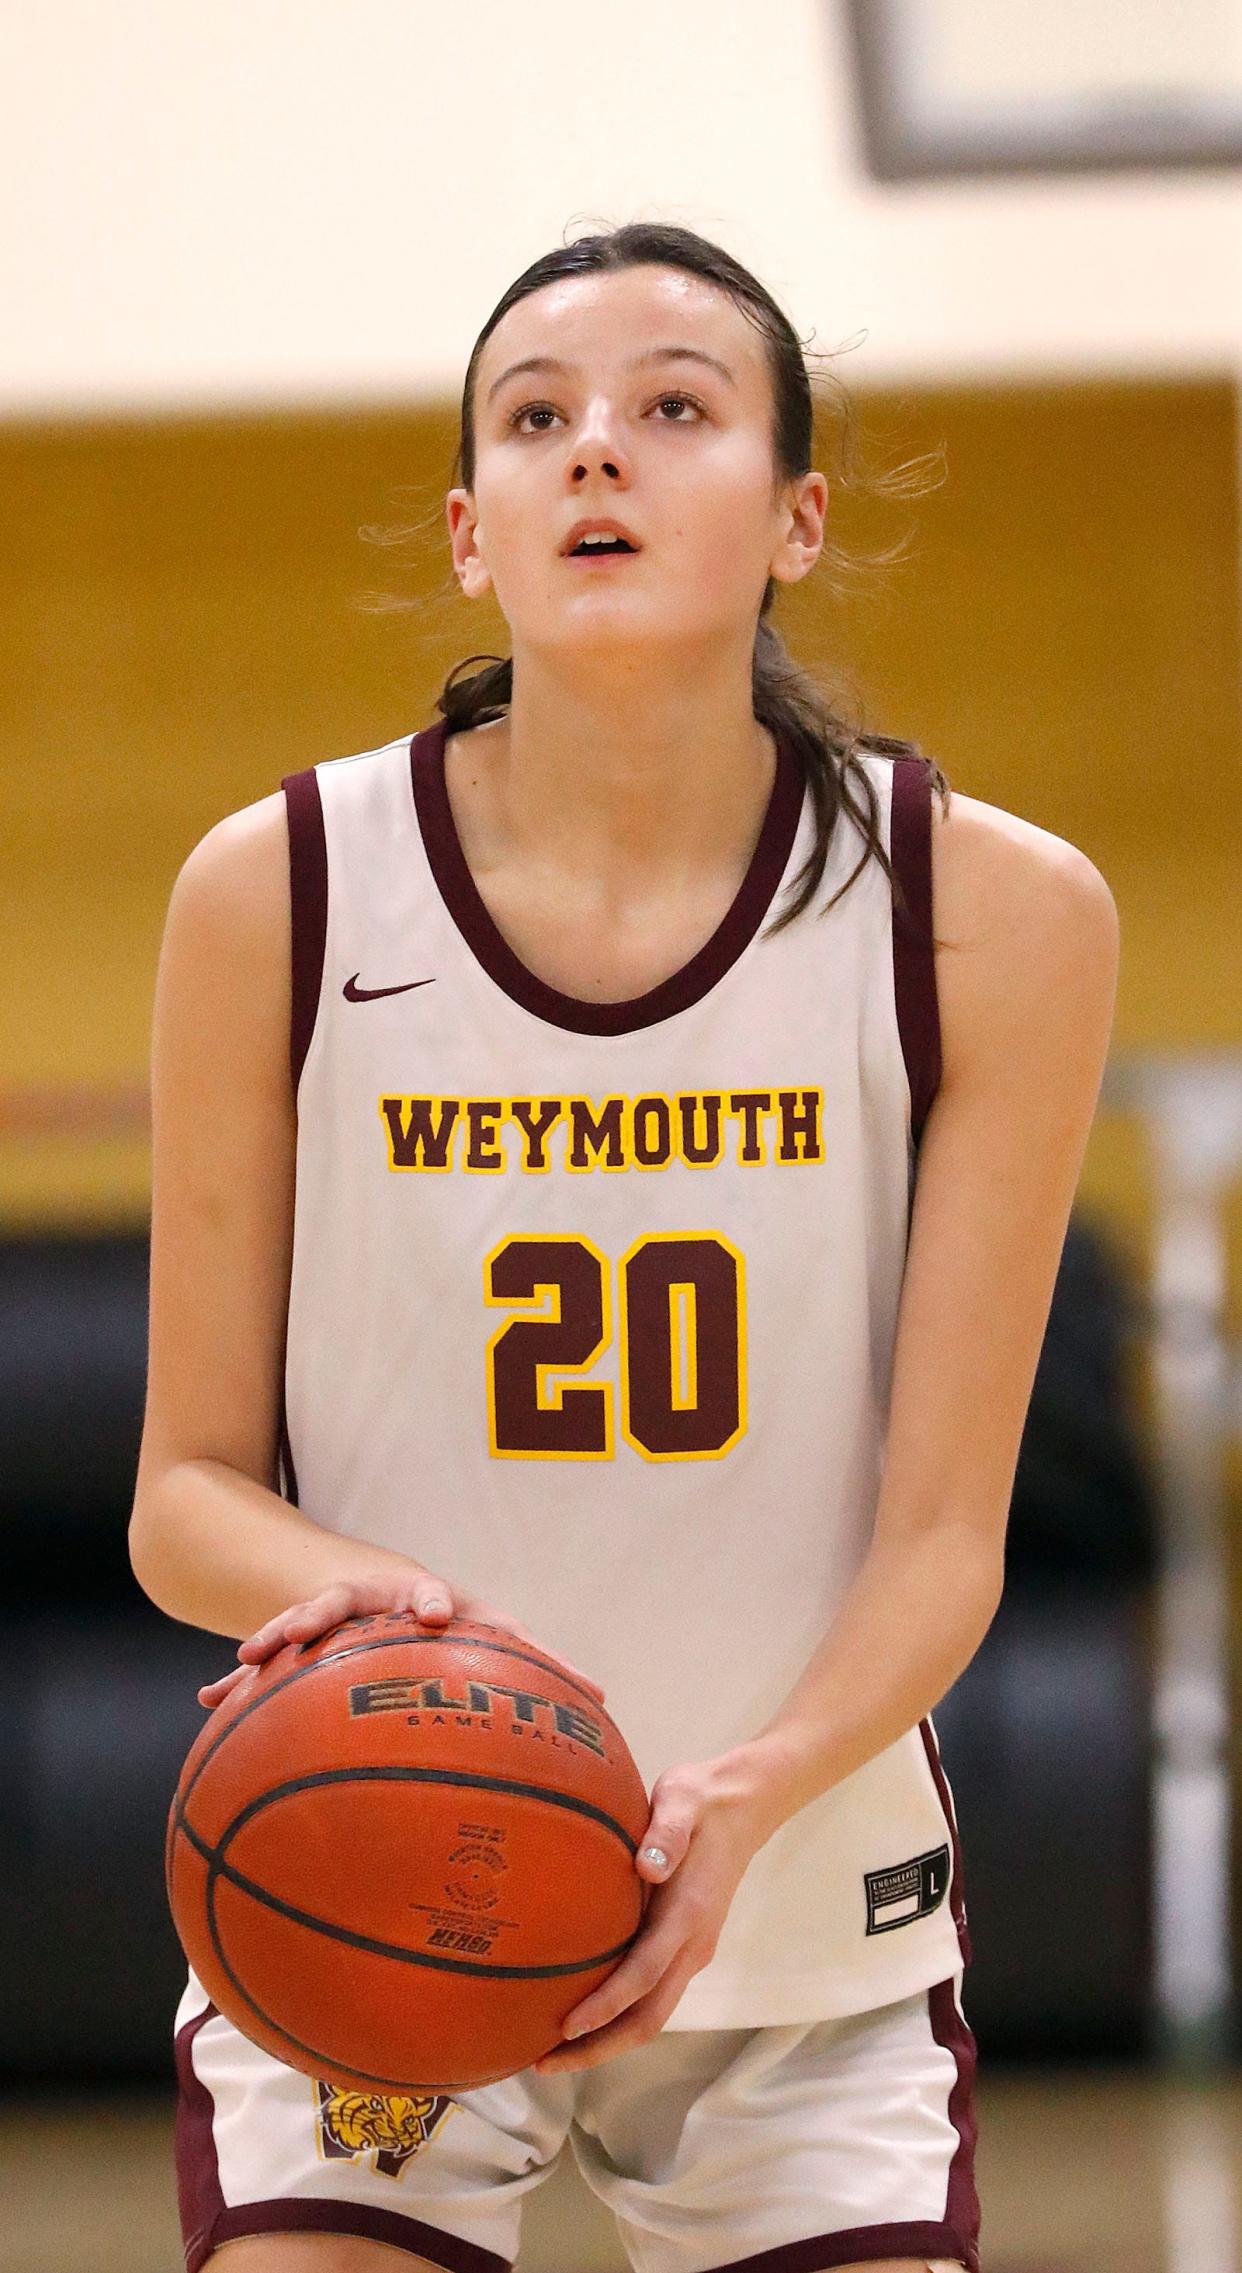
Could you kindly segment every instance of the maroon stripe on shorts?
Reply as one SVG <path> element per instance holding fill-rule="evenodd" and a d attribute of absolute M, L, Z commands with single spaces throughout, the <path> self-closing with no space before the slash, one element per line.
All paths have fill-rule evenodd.
<path fill-rule="evenodd" d="M 199 2273 L 213 2251 L 226 2241 L 252 2234 L 323 2231 L 378 2241 L 411 2254 L 425 2257 L 452 2273 L 510 2273 L 511 2260 L 410 2216 L 337 2199 L 287 2197 L 226 2206 L 222 2193 L 214 2137 L 214 2101 L 193 2066 L 192 2047 L 200 2028 L 218 2012 L 211 2003 L 177 2033 L 174 2050 L 178 2088 L 175 2121 L 175 2161 L 186 2273 Z"/>
<path fill-rule="evenodd" d="M 969 2247 L 969 2273 L 978 2273 L 978 2251 L 980 2212 L 974 2170 L 977 2131 L 974 2092 L 978 2048 L 973 2033 L 958 2009 L 953 1979 L 947 1979 L 929 1988 L 929 2016 L 936 2041 L 953 2052 L 958 2073 L 949 2099 L 949 2116 L 958 2134 L 958 2144 L 950 2169 L 945 2217 L 950 2229 L 961 2234 Z"/>
<path fill-rule="evenodd" d="M 214 2101 L 194 2069 L 192 2055 L 193 2042 L 202 2026 L 217 2013 L 214 2005 L 208 2004 L 203 2012 L 189 2021 L 176 2035 L 174 2049 L 177 2083 L 174 2141 L 177 2190 L 187 2273 L 197 2273 L 211 2251 L 216 2222 L 224 2206 L 220 2187 L 214 2137 Z"/>
<path fill-rule="evenodd" d="M 973 1953 L 965 1906 L 963 1857 L 953 1798 L 943 1767 L 931 1717 L 927 1716 L 918 1724 L 928 1761 L 950 1832 L 953 1862 L 949 1899 L 964 1967 L 972 1963 Z"/>
<path fill-rule="evenodd" d="M 392 2211 L 336 2200 L 289 2197 L 244 2204 L 222 2211 L 213 2239 L 215 2245 L 253 2233 L 328 2232 L 373 2240 L 427 2259 L 451 2273 L 510 2273 L 511 2262 L 494 2252 L 408 2216 Z M 187 2265 L 187 2273 L 197 2273 L 194 2265 Z"/>
<path fill-rule="evenodd" d="M 969 2273 L 979 2273 L 978 2251 L 946 2221 L 907 2221 L 842 2230 L 781 2245 L 741 2259 L 731 2260 L 716 2273 L 830 2273 L 833 2268 L 902 2258 L 956 2258 L 966 2265 Z"/>
<path fill-rule="evenodd" d="M 312 767 L 281 779 L 286 801 L 290 862 L 292 996 L 290 1030 L 291 1077 L 295 1097 L 316 1021 L 321 986 L 326 938 L 328 883 L 325 827 L 316 770 Z"/>
<path fill-rule="evenodd" d="M 935 2041 L 953 2052 L 957 2073 L 949 2096 L 948 2113 L 958 2137 L 949 2173 L 944 2218 L 877 2224 L 796 2240 L 729 2263 L 718 2273 L 831 2273 L 831 2268 L 906 2258 L 958 2259 L 970 2273 L 980 2273 L 979 2248 L 980 2212 L 974 2175 L 977 2128 L 973 2097 L 977 2055 L 974 2035 L 957 2011 L 952 1978 L 927 1990 L 929 2020 Z"/>
<path fill-rule="evenodd" d="M 892 947 L 897 1021 L 910 1089 L 913 1140 L 916 1146 L 941 1077 L 941 1041 L 932 931 L 931 805 L 932 787 L 930 762 L 921 756 L 893 758 L 889 857 L 908 904 L 908 912 L 901 910 L 893 896 Z"/>
<path fill-rule="evenodd" d="M 760 2250 L 756 2257 L 729 2257 L 727 2266 L 719 2266 L 716 2273 L 829 2273 L 832 2266 L 868 2266 L 888 2257 L 960 2257 L 971 2273 L 978 2273 L 978 2257 L 967 2256 L 967 2245 L 950 2226 L 930 2218 L 912 2218 L 901 2225 L 854 2225 L 838 2234 L 811 2234 L 807 2241 L 778 2241 L 774 2250 Z"/>

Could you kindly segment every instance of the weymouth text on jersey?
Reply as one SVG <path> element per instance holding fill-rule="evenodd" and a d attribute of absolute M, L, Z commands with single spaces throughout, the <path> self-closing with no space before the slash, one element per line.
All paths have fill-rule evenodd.
<path fill-rule="evenodd" d="M 378 1098 L 390 1168 L 397 1171 L 502 1173 L 507 1169 L 543 1174 L 556 1165 L 571 1173 L 657 1169 L 678 1160 L 693 1168 L 713 1168 L 731 1151 L 738 1162 L 749 1165 L 815 1163 L 824 1159 L 822 1087 L 609 1096 L 600 1104 L 589 1098 L 485 1098 L 393 1094 Z"/>

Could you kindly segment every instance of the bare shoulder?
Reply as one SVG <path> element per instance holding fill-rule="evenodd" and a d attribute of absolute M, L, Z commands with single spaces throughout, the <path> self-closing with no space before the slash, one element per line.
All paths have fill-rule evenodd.
<path fill-rule="evenodd" d="M 1119 919 L 1112 891 L 1095 863 L 1073 843 L 1011 812 L 953 790 L 947 811 L 933 795 L 931 856 L 937 979 L 945 1079 L 979 1051 L 1010 1050 L 1032 1026 L 1075 1022 L 1089 1033 L 1111 1025 L 1119 955 Z"/>
<path fill-rule="evenodd" d="M 176 875 L 167 909 L 156 982 L 153 1071 L 157 1078 L 170 1062 L 197 1047 L 203 1059 L 202 1077 L 231 1061 L 240 1079 L 242 1067 L 275 1069 L 286 1060 L 291 998 L 291 918 L 288 832 L 283 792 L 277 792 L 220 819 L 193 847 Z"/>
<path fill-rule="evenodd" d="M 1061 897 L 1071 903 L 1077 898 L 1111 905 L 1113 895 L 1098 868 L 1079 847 L 1019 815 L 953 789 L 947 812 L 937 796 L 932 799 L 932 858 L 938 929 L 941 919 L 986 920 L 1011 905 L 1015 891 L 1023 903 Z"/>
<path fill-rule="evenodd" d="M 277 791 L 220 819 L 199 839 L 183 862 L 174 886 L 174 895 L 205 913 L 262 920 L 287 911 L 289 874 L 286 805 L 283 791 Z"/>

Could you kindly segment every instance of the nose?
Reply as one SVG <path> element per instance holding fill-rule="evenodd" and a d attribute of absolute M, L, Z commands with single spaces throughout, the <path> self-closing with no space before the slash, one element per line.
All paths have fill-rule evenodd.
<path fill-rule="evenodd" d="M 597 399 L 587 410 L 575 440 L 574 451 L 573 480 L 577 483 L 586 478 L 592 470 L 598 470 L 619 479 L 625 460 L 624 450 L 619 446 L 612 410 Z"/>

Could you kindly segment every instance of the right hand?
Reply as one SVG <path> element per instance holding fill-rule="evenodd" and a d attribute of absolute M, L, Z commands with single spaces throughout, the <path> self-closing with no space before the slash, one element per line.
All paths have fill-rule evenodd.
<path fill-rule="evenodd" d="M 405 1610 L 414 1611 L 424 1625 L 441 1630 L 453 1618 L 486 1623 L 530 1644 L 603 1699 L 603 1687 L 555 1651 L 547 1648 L 522 1625 L 426 1569 L 407 1577 L 336 1583 L 314 1598 L 284 1610 L 239 1644 L 237 1655 L 243 1662 L 223 1677 L 198 1689 L 198 1702 L 210 1711 L 220 1704 L 253 1665 L 263 1662 L 290 1641 L 306 1643 L 354 1616 Z"/>

